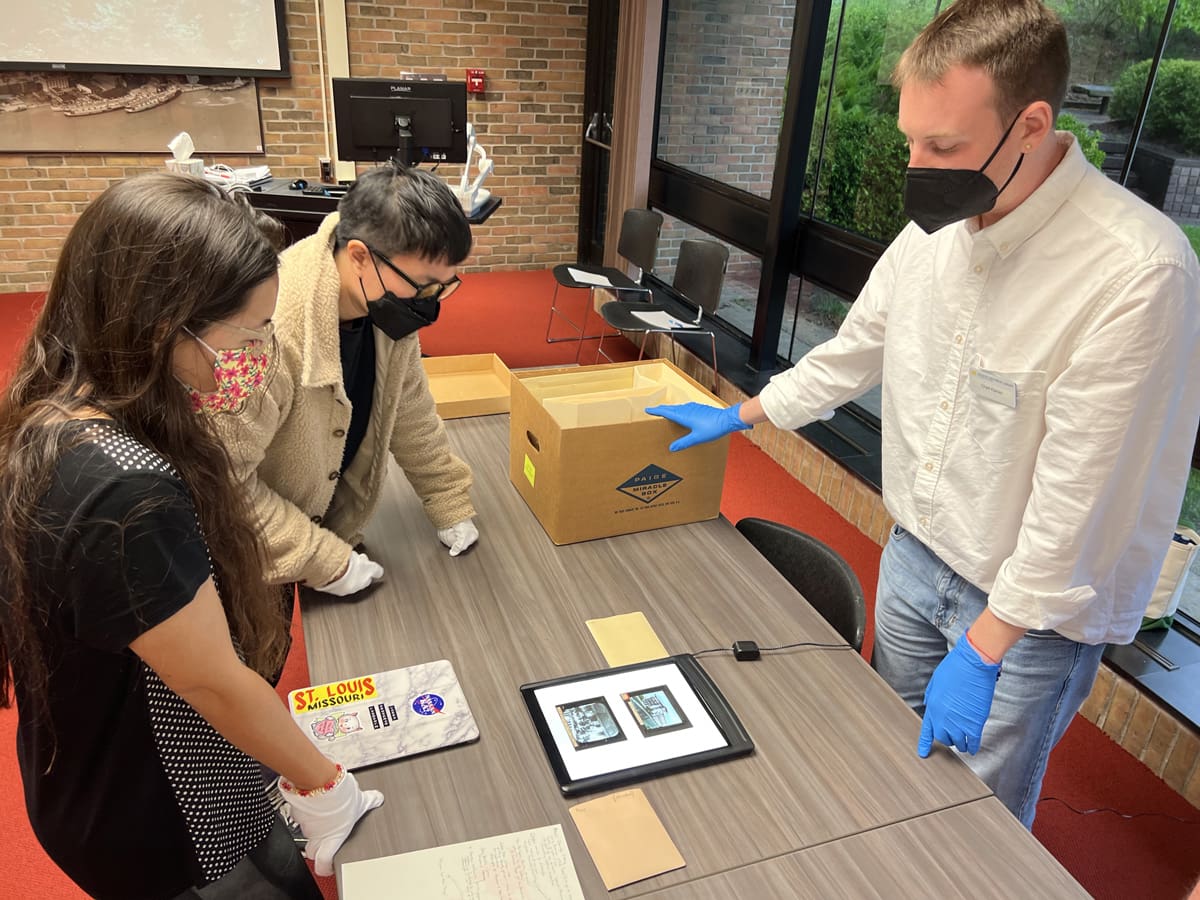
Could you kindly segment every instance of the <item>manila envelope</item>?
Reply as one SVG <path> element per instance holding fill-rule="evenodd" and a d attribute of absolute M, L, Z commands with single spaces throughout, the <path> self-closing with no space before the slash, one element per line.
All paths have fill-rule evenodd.
<path fill-rule="evenodd" d="M 597 619 L 586 620 L 586 624 L 610 667 L 614 667 L 668 657 L 669 655 L 642 612 L 636 612 Z"/>
<path fill-rule="evenodd" d="M 573 806 L 569 811 L 608 891 L 687 865 L 641 789 L 636 788 L 608 795 Z"/>

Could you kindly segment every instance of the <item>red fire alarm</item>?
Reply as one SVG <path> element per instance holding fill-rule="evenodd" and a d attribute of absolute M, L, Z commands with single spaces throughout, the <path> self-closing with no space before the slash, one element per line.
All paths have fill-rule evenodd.
<path fill-rule="evenodd" d="M 466 89 L 468 93 L 475 94 L 481 94 L 485 93 L 485 70 L 472 68 L 466 69 Z"/>

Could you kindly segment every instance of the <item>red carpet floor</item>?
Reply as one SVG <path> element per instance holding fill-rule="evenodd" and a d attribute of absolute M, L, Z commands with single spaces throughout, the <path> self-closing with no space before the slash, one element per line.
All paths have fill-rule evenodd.
<path fill-rule="evenodd" d="M 1183 824 L 1177 818 L 1200 823 L 1200 813 L 1092 724 L 1078 717 L 1052 756 L 1043 794 L 1040 806 L 1033 833 L 1097 900 L 1180 900 L 1200 873 L 1200 824 Z M 544 338 L 553 280 L 549 272 L 469 274 L 457 294 L 445 303 L 438 323 L 422 333 L 422 345 L 430 355 L 495 352 L 512 368 L 575 362 L 575 342 L 546 345 Z M 733 439 L 721 512 L 732 521 L 751 515 L 774 519 L 812 533 L 838 550 L 857 572 L 869 602 L 874 598 L 880 549 L 740 434 Z M 33 837 L 23 811 L 19 778 L 13 753 L 16 716 L 12 711 L 0 712 L 0 796 L 13 812 L 0 819 L 0 883 L 21 887 L 0 895 L 72 900 L 83 896 L 46 858 Z M 17 346 L 27 331 L 39 299 L 30 295 L 0 295 L 0 373 L 8 373 Z M 278 690 L 282 693 L 308 683 L 302 635 L 296 627 L 296 643 Z M 587 294 L 559 291 L 559 299 L 578 321 Z M 1106 811 L 1080 816 L 1058 800 L 1080 809 L 1109 807 L 1138 817 L 1127 819 Z M 619 359 L 636 355 L 627 342 L 605 341 Z M 595 341 L 585 343 L 581 363 L 592 362 Z M 336 898 L 333 879 L 320 879 L 327 898 Z M 969 896 L 970 873 L 965 873 L 964 896 Z M 868 624 L 866 653 L 873 637 Z M 571 333 L 560 324 L 554 334 Z"/>

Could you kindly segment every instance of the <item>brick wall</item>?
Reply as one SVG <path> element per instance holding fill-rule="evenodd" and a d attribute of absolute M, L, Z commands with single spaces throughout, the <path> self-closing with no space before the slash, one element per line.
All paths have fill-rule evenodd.
<path fill-rule="evenodd" d="M 1193 727 L 1179 720 L 1150 697 L 1140 693 L 1135 685 L 1106 666 L 1102 666 L 1093 690 L 1080 712 L 1195 806 L 1200 807 L 1200 736 Z"/>
<path fill-rule="evenodd" d="M 346 2 L 351 76 L 392 77 L 403 71 L 446 74 L 451 80 L 463 80 L 467 66 L 486 69 L 488 93 L 468 99 L 468 114 L 496 167 L 486 186 L 505 203 L 488 223 L 475 229 L 475 250 L 466 268 L 542 268 L 575 259 L 587 10 L 585 4 L 536 0 L 427 0 L 419 5 L 388 0 L 361 2 Z M 0 293 L 45 289 L 63 238 L 84 206 L 114 181 L 146 170 L 161 169 L 167 152 L 160 154 L 18 155 L 0 153 Z M 232 165 L 267 164 L 277 176 L 317 178 L 317 158 L 323 154 L 317 31 L 313 0 L 287 0 L 287 26 L 292 68 L 291 79 L 260 79 L 259 87 L 266 154 L 259 156 L 222 155 L 219 161 Z M 446 166 L 446 174 L 456 181 L 462 167 Z"/>
<path fill-rule="evenodd" d="M 1200 808 L 1200 734 L 1194 726 L 1171 713 L 1103 662 L 1094 686 L 1079 712 L 1195 806 Z M 894 522 L 884 507 L 880 495 L 796 432 L 778 429 L 768 422 L 757 425 L 745 434 L 794 478 L 809 488 L 866 536 L 882 547 Z M 712 385 L 713 372 L 700 358 L 681 348 L 676 348 L 677 365 L 704 386 Z M 745 401 L 749 396 L 723 379 L 719 379 L 716 394 L 729 405 Z M 647 356 L 673 358 L 668 336 L 656 333 L 647 347 Z"/>

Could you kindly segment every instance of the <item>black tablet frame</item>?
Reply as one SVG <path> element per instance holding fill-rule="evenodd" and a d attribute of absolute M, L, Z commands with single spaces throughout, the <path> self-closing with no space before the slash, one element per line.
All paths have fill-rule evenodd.
<path fill-rule="evenodd" d="M 752 739 L 719 689 L 692 654 L 681 654 L 618 667 L 576 674 L 522 685 L 520 690 L 563 796 L 573 796 L 617 787 L 671 773 L 747 755 L 755 751 Z M 578 779 L 571 778 L 552 734 L 550 724 L 543 715 L 535 695 L 541 689 L 626 672 L 655 668 L 668 663 L 675 664 L 727 742 L 725 747 L 715 748 L 617 771 Z"/>

